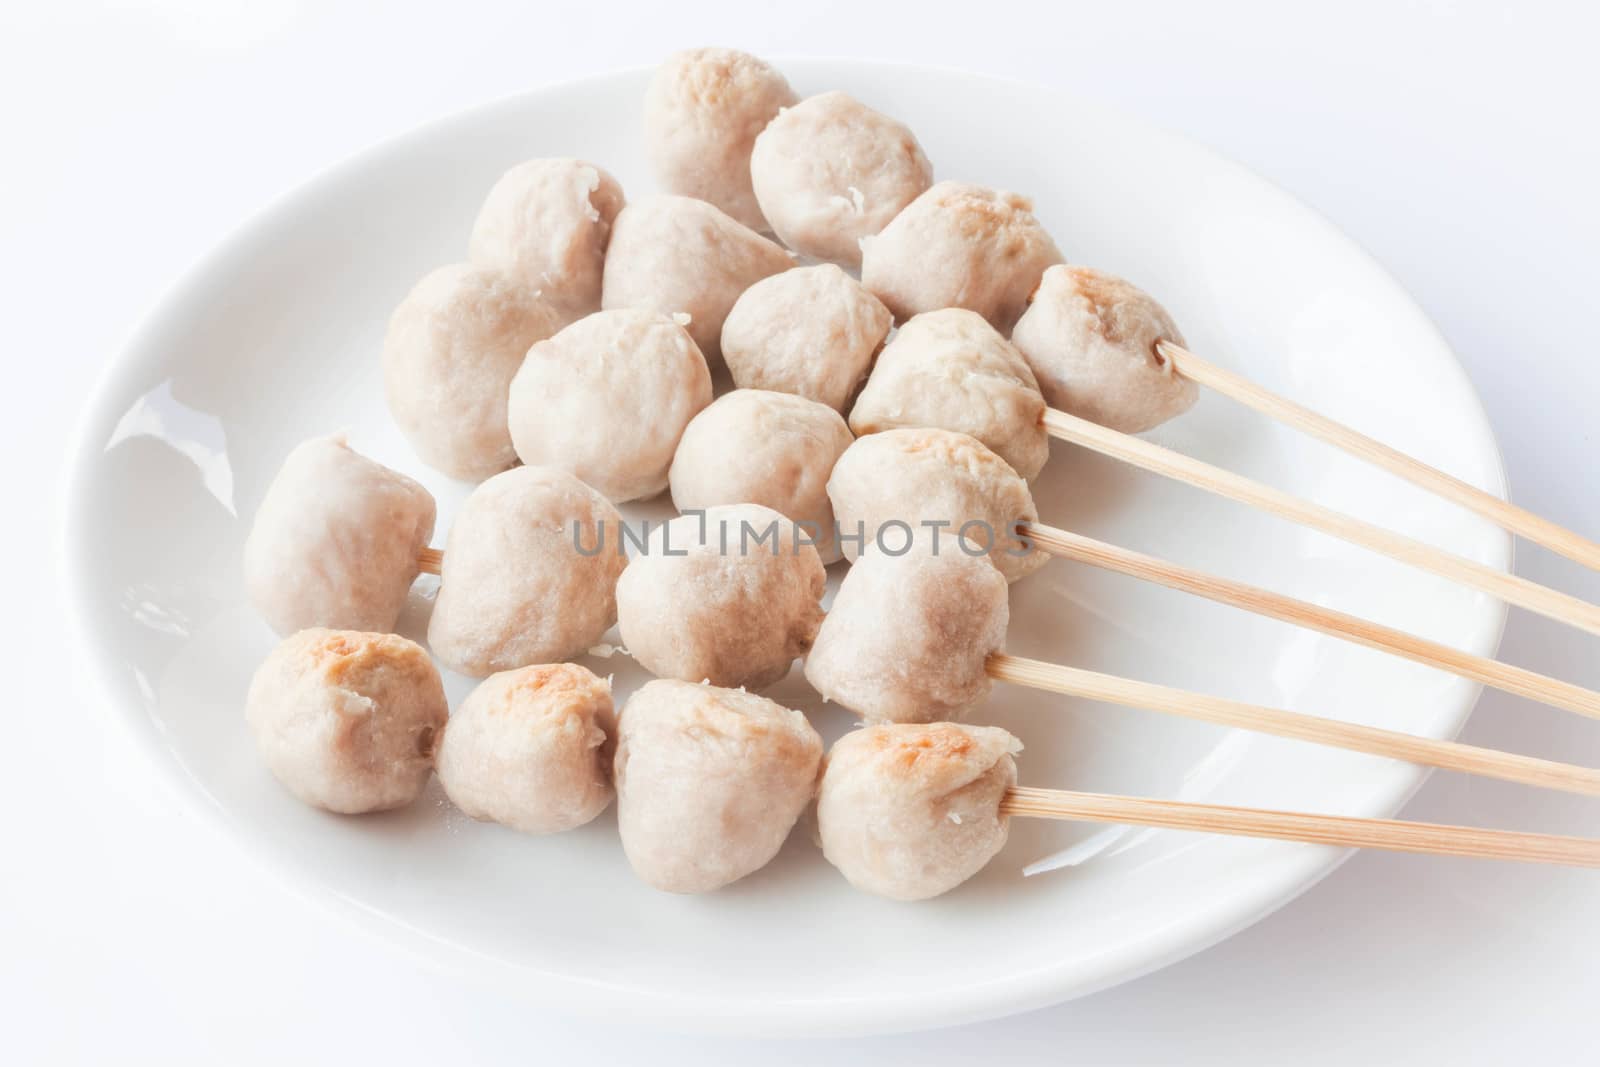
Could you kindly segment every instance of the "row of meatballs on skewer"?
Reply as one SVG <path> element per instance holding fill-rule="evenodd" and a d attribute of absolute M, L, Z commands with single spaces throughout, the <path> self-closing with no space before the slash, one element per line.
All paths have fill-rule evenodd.
<path fill-rule="evenodd" d="M 632 869 L 651 887 L 675 893 L 709 892 L 751 874 L 771 861 L 814 799 L 817 836 L 826 857 L 858 888 L 896 899 L 922 899 L 945 893 L 978 872 L 1004 845 L 1008 830 L 1001 800 L 1017 779 L 1013 756 L 1022 746 L 1003 729 L 951 723 L 873 725 L 845 734 L 824 757 L 822 740 L 803 714 L 749 691 L 667 679 L 653 680 L 636 691 L 617 715 L 608 682 L 576 663 L 537 665 L 491 675 L 450 714 L 437 671 L 421 646 L 398 636 L 312 628 L 283 641 L 256 673 L 247 702 L 247 717 L 268 767 L 297 798 L 342 814 L 384 810 L 410 804 L 435 769 L 447 796 L 467 815 L 533 834 L 561 832 L 587 824 L 616 799 L 619 836 Z"/>

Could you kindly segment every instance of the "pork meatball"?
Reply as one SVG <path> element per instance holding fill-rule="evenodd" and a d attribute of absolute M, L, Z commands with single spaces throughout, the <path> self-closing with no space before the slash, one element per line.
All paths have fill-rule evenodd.
<path fill-rule="evenodd" d="M 508 274 L 528 288 L 539 292 L 562 315 L 558 327 L 599 309 L 605 255 L 613 222 L 625 203 L 622 188 L 611 175 L 596 165 L 568 157 L 530 160 L 510 169 L 491 189 L 474 224 L 469 243 L 469 259 L 475 264 Z"/>
<path fill-rule="evenodd" d="M 1062 261 L 1060 252 L 1033 214 L 1031 201 L 1017 194 L 963 183 L 939 182 L 912 202 L 877 235 L 863 240 L 862 282 L 902 321 L 920 313 L 947 307 L 963 307 L 977 312 L 1007 334 L 1022 313 L 1045 268 Z"/>
<path fill-rule="evenodd" d="M 750 164 L 755 194 L 762 211 L 780 240 L 800 253 L 855 268 L 861 267 L 861 239 L 876 234 L 932 184 L 932 167 L 912 132 L 903 124 L 836 90 L 811 97 L 779 113 L 756 138 Z"/>
<path fill-rule="evenodd" d="M 632 558 L 617 585 L 621 640 L 632 656 L 654 675 L 722 686 L 760 689 L 785 677 L 795 659 L 809 651 L 824 614 L 820 605 L 827 577 L 817 552 L 791 521 L 772 509 L 752 503 L 709 508 L 704 514 L 682 515 L 654 531 L 644 551 Z"/>
<path fill-rule="evenodd" d="M 1008 462 L 1025 480 L 1035 478 L 1048 457 L 1048 438 L 1042 420 L 1046 405 L 1031 369 L 1020 353 L 981 316 L 965 309 L 952 308 L 918 314 L 907 322 L 884 349 L 850 414 L 850 427 L 858 436 L 901 427 L 933 427 L 965 433 L 975 438 Z"/>
<path fill-rule="evenodd" d="M 449 533 L 441 569 L 441 583 L 428 630 L 429 646 L 444 664 L 457 672 L 478 677 L 537 663 L 550 663 L 570 658 L 591 649 L 616 620 L 615 585 L 627 561 L 621 546 L 621 516 L 605 497 L 569 474 L 547 468 L 523 467 L 499 474 L 480 485 L 465 501 Z"/>
<path fill-rule="evenodd" d="M 1018 322 L 1011 338 L 1031 366 L 1049 405 L 1123 433 L 1146 431 L 1191 408 L 1199 395 L 1196 383 L 1179 375 L 1155 347 L 1164 340 L 1183 347 L 1185 340 L 1164 308 L 1143 291 L 1121 279 L 1089 268 L 1057 265 L 1047 270 L 1027 311 Z"/>
<path fill-rule="evenodd" d="M 854 561 L 868 545 L 896 555 L 910 550 L 915 539 L 938 537 L 944 549 L 983 554 L 1008 581 L 1016 581 L 1044 565 L 1048 557 L 1019 535 L 1018 524 L 1035 522 L 1038 516 L 1026 482 L 1001 458 L 969 435 L 936 429 L 895 429 L 857 439 L 838 460 L 828 484 L 845 555 Z"/>
<path fill-rule="evenodd" d="M 743 225 L 762 231 L 767 228 L 752 187 L 751 157 L 754 140 L 782 108 L 795 104 L 798 98 L 781 73 L 754 55 L 723 48 L 700 48 L 672 54 L 655 72 L 645 97 L 644 117 L 646 149 L 657 179 L 665 190 L 711 203 Z"/>
<path fill-rule="evenodd" d="M 805 677 L 825 698 L 845 706 L 869 722 L 928 722 L 959 719 L 986 701 L 993 686 L 985 671 L 986 658 L 1003 647 L 1008 621 L 1007 583 L 997 569 L 982 558 L 967 555 L 948 537 L 935 555 L 926 541 L 900 557 L 869 549 L 846 574 L 805 664 Z"/>
<path fill-rule="evenodd" d="M 949 891 L 979 872 L 1005 846 L 1009 819 L 1001 813 L 1001 800 L 1017 781 L 1013 756 L 1023 747 L 1014 736 L 999 728 L 934 723 L 872 725 L 840 737 L 829 753 L 819 789 L 817 812 L 818 832 L 825 857 L 858 889 L 899 900 L 924 900 Z"/>
<path fill-rule="evenodd" d="M 813 540 L 824 565 L 842 558 L 834 533 L 834 513 L 825 488 L 834 464 L 854 439 L 841 416 L 831 408 L 799 396 L 754 389 L 736 389 L 713 402 L 690 422 L 681 439 L 669 473 L 672 500 L 678 511 L 685 512 L 741 503 L 761 504 L 782 514 Z"/>
<path fill-rule="evenodd" d="M 707 360 L 714 363 L 720 359 L 720 337 L 724 322 L 738 297 L 755 282 L 789 268 L 793 262 L 788 252 L 704 201 L 662 194 L 630 203 L 616 219 L 605 265 L 602 304 L 605 309 L 633 307 L 689 316 L 688 330 Z"/>
<path fill-rule="evenodd" d="M 823 749 L 821 739 L 802 714 L 747 692 L 673 680 L 654 680 L 636 691 L 621 711 L 615 767 L 619 830 L 625 853 L 638 876 L 654 888 L 677 893 L 709 892 L 755 872 L 774 857 L 813 796 Z"/>
<path fill-rule="evenodd" d="M 616 502 L 654 496 L 667 486 L 669 468 L 680 438 L 690 419 L 712 401 L 712 384 L 705 360 L 684 327 L 672 318 L 646 310 L 622 309 L 591 314 L 530 349 L 509 390 L 509 431 L 522 462 L 568 471 Z"/>
<path fill-rule="evenodd" d="M 457 263 L 434 271 L 419 282 L 391 316 L 383 349 L 386 397 L 395 421 L 422 461 L 452 477 L 477 482 L 512 466 L 517 459 L 507 426 L 507 389 L 531 345 L 554 334 L 564 321 L 554 306 L 530 288 L 500 272 Z"/>
<path fill-rule="evenodd" d="M 534 665 L 492 675 L 478 686 L 450 717 L 435 751 L 439 780 L 453 803 L 471 818 L 493 821 L 528 834 L 558 833 L 586 824 L 606 808 L 613 796 L 611 765 L 615 719 L 610 684 L 577 664 Z"/>
<path fill-rule="evenodd" d="M 385 632 L 393 629 L 419 571 L 418 556 L 432 536 L 437 510 L 432 496 L 418 482 L 354 452 L 342 435 L 307 440 L 290 453 L 263 498 L 242 551 L 246 592 L 254 607 L 281 637 L 312 627 Z"/>
<path fill-rule="evenodd" d="M 893 323 L 889 310 L 857 281 L 833 264 L 791 269 L 755 283 L 738 298 L 721 329 L 722 353 L 737 387 L 788 392 L 814 400 L 843 412 L 869 370 Z"/>
<path fill-rule="evenodd" d="M 308 805 L 345 815 L 372 812 L 407 806 L 420 794 L 432 769 L 435 738 L 447 721 L 448 708 L 439 673 L 421 646 L 395 635 L 315 628 L 300 631 L 279 644 L 256 671 L 247 694 L 246 718 L 267 768 L 289 792 Z"/>

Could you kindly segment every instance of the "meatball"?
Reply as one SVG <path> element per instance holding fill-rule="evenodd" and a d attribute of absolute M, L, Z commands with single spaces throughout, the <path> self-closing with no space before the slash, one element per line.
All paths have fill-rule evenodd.
<path fill-rule="evenodd" d="M 745 226 L 760 230 L 767 228 L 751 184 L 751 152 L 757 136 L 779 112 L 799 99 L 781 73 L 754 55 L 723 48 L 700 48 L 672 54 L 656 71 L 646 92 L 644 112 L 646 150 L 658 180 L 667 191 L 707 201 Z"/>
<path fill-rule="evenodd" d="M 522 462 L 569 471 L 617 503 L 652 496 L 667 486 L 669 468 L 680 438 L 690 419 L 712 401 L 712 383 L 704 358 L 681 324 L 664 315 L 644 310 L 623 309 L 592 314 L 533 346 L 511 384 L 509 395 L 509 433 Z"/>
<path fill-rule="evenodd" d="M 795 659 L 809 651 L 824 613 L 820 605 L 827 577 L 817 552 L 791 521 L 770 508 L 750 503 L 710 508 L 703 514 L 683 515 L 655 530 L 643 552 L 630 561 L 617 585 L 617 598 L 622 642 L 632 656 L 654 675 L 724 686 L 760 689 L 785 677 Z"/>
<path fill-rule="evenodd" d="M 315 628 L 300 631 L 281 642 L 254 673 L 246 700 L 246 718 L 267 768 L 289 792 L 308 805 L 345 815 L 372 812 L 407 806 L 421 793 L 431 770 L 435 736 L 445 725 L 449 710 L 439 673 L 421 646 L 395 635 Z"/>
<path fill-rule="evenodd" d="M 883 301 L 899 320 L 943 307 L 963 307 L 980 313 L 1002 332 L 1010 332 L 1047 266 L 1061 262 L 1063 257 L 1031 211 L 1031 201 L 1017 194 L 946 180 L 935 185 L 912 202 L 876 236 L 863 239 L 862 283 Z"/>
<path fill-rule="evenodd" d="M 792 266 L 790 254 L 708 203 L 680 196 L 658 195 L 629 204 L 617 217 L 605 265 L 602 304 L 607 309 L 634 307 L 689 316 L 688 330 L 709 362 L 720 359 L 720 337 L 724 321 L 739 296 L 755 282 Z"/>
<path fill-rule="evenodd" d="M 799 396 L 754 389 L 736 389 L 713 402 L 691 421 L 680 442 L 669 473 L 672 501 L 679 512 L 700 511 L 721 505 L 744 503 L 761 504 L 782 514 L 813 540 L 824 565 L 842 558 L 834 533 L 834 512 L 825 488 L 834 464 L 854 439 L 841 416 L 834 409 Z"/>
<path fill-rule="evenodd" d="M 1155 347 L 1162 340 L 1183 346 L 1183 337 L 1164 308 L 1143 291 L 1121 279 L 1089 268 L 1057 265 L 1045 272 L 1029 309 L 1018 322 L 1011 338 L 1032 368 L 1049 405 L 1123 433 L 1146 431 L 1194 406 L 1198 393 L 1196 383 L 1179 375 Z"/>
<path fill-rule="evenodd" d="M 458 263 L 435 270 L 420 281 L 391 316 L 382 352 L 388 404 L 398 426 L 423 461 L 453 478 L 477 482 L 512 466 L 517 459 L 507 427 L 507 391 L 530 346 L 554 334 L 564 321 L 553 305 L 527 286 L 501 273 Z"/>
<path fill-rule="evenodd" d="M 897 556 L 869 549 L 847 573 L 804 666 L 806 677 L 822 696 L 845 706 L 869 722 L 928 722 L 961 718 L 987 700 L 992 686 L 984 668 L 987 656 L 1003 647 L 1008 620 L 1007 583 L 998 570 L 983 559 L 963 553 L 952 538 L 944 538 L 936 555 L 924 541 L 916 551 Z"/>
<path fill-rule="evenodd" d="M 825 857 L 858 889 L 899 900 L 923 900 L 949 891 L 976 874 L 1001 850 L 1007 840 L 1008 820 L 1000 809 L 1004 795 L 1017 781 L 1013 757 L 1022 747 L 1015 737 L 1000 728 L 935 723 L 875 725 L 845 735 L 830 750 L 819 789 L 817 812 L 818 832 Z"/>
<path fill-rule="evenodd" d="M 777 236 L 793 250 L 858 269 L 861 264 L 860 239 L 879 233 L 899 212 L 932 185 L 932 167 L 913 134 L 904 124 L 872 109 L 843 92 L 833 91 L 809 98 L 779 113 L 756 139 L 750 165 L 756 198 Z"/>
<path fill-rule="evenodd" d="M 654 680 L 636 691 L 621 711 L 615 767 L 619 830 L 625 853 L 638 876 L 654 888 L 677 893 L 709 892 L 755 872 L 774 857 L 813 796 L 823 749 L 821 739 L 802 714 L 748 692 L 674 680 Z"/>
<path fill-rule="evenodd" d="M 612 799 L 611 765 L 615 719 L 610 684 L 577 664 L 534 665 L 493 675 L 481 683 L 452 714 L 435 751 L 439 780 L 453 803 L 472 818 L 497 822 L 527 834 L 557 833 L 583 825 L 602 812 Z"/>
<path fill-rule="evenodd" d="M 721 329 L 722 353 L 737 386 L 797 394 L 843 412 L 869 370 L 893 323 L 889 310 L 857 281 L 833 264 L 791 269 L 755 283 L 738 298 Z"/>
<path fill-rule="evenodd" d="M 263 498 L 242 552 L 246 595 L 280 637 L 311 627 L 387 632 L 393 629 L 419 571 L 418 556 L 432 536 L 437 508 L 431 495 L 418 482 L 356 453 L 340 435 L 305 441 L 290 453 Z"/>
<path fill-rule="evenodd" d="M 858 436 L 901 427 L 933 427 L 970 434 L 1005 460 L 1025 479 L 1035 478 L 1048 457 L 1048 437 L 1042 420 L 1046 406 L 1033 373 L 1020 353 L 977 313 L 953 308 L 921 313 L 908 321 L 880 354 L 872 373 L 850 413 L 850 427 Z"/>
<path fill-rule="evenodd" d="M 1038 516 L 1026 482 L 1002 459 L 969 435 L 936 429 L 895 429 L 857 439 L 838 460 L 828 484 L 845 555 L 854 561 L 868 545 L 889 552 L 905 551 L 913 540 L 926 535 L 954 545 L 956 551 L 982 552 L 1008 581 L 1016 581 L 1044 565 L 1049 558 L 1020 535 L 1017 524 L 1035 522 Z"/>
<path fill-rule="evenodd" d="M 562 314 L 558 327 L 600 308 L 604 258 L 614 220 L 625 203 L 622 188 L 609 173 L 590 163 L 568 157 L 530 160 L 510 169 L 491 189 L 474 224 L 469 243 L 469 258 L 476 265 L 504 272 L 540 294 Z"/>
<path fill-rule="evenodd" d="M 550 663 L 570 658 L 592 648 L 616 620 L 615 585 L 627 561 L 621 546 L 621 516 L 603 496 L 567 473 L 546 468 L 523 467 L 499 474 L 480 485 L 465 501 L 449 533 L 441 569 L 441 583 L 428 630 L 429 645 L 444 664 L 457 672 L 479 677 L 536 663 Z"/>

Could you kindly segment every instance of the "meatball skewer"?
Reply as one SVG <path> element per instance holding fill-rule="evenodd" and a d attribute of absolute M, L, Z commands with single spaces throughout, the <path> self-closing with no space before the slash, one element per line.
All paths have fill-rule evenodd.
<path fill-rule="evenodd" d="M 1350 847 L 1600 868 L 1600 840 L 1436 824 L 1268 810 L 1016 786 L 1015 755 L 1022 747 L 1013 736 L 997 728 L 934 723 L 871 726 L 843 736 L 828 753 L 818 791 L 817 826 L 824 855 L 856 888 L 897 900 L 922 900 L 946 893 L 981 871 L 1004 847 L 1012 816 L 1126 824 Z"/>
<path fill-rule="evenodd" d="M 858 438 L 836 462 L 828 487 L 846 556 L 857 559 L 864 545 L 888 546 L 897 529 L 909 543 L 918 528 L 934 528 L 961 550 L 984 556 L 1010 581 L 1028 575 L 1053 555 L 1117 572 L 1419 662 L 1504 691 L 1600 719 L 1600 693 L 1245 583 L 1222 578 L 1039 522 L 1028 484 L 1006 463 L 969 435 L 934 429 L 897 429 Z"/>
<path fill-rule="evenodd" d="M 868 722 L 924 722 L 961 719 L 985 703 L 996 681 L 1199 720 L 1441 768 L 1600 797 L 1599 770 L 1230 700 L 1005 654 L 1002 649 L 1008 620 L 1007 585 L 991 565 L 954 549 L 935 555 L 924 546 L 900 556 L 869 550 L 847 574 L 805 663 L 806 677 L 823 696 L 850 709 Z"/>

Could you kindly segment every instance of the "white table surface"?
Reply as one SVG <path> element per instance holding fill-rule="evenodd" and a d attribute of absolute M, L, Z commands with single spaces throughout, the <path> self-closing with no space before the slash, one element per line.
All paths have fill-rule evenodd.
<path fill-rule="evenodd" d="M 9 392 L 1 455 L 6 493 L 8 755 L 0 781 L 6 832 L 0 855 L 0 1015 L 7 1062 L 261 1063 L 350 1057 L 396 1064 L 453 1062 L 854 1063 L 891 1055 L 930 1066 L 986 1056 L 1099 1064 L 1593 1061 L 1592 1006 L 1600 965 L 1594 874 L 1362 854 L 1297 902 L 1220 946 L 1150 977 L 1059 1008 L 952 1031 L 826 1044 L 714 1040 L 562 1019 L 512 997 L 447 979 L 289 894 L 209 825 L 183 810 L 95 703 L 60 614 L 59 473 L 82 396 L 122 337 L 183 268 L 265 201 L 342 156 L 429 118 L 531 86 L 656 60 L 666 49 L 716 41 L 771 55 L 834 54 L 943 64 L 1060 86 L 1185 132 L 1256 169 L 1323 211 L 1391 269 L 1441 326 L 1485 397 L 1520 502 L 1581 530 L 1600 533 L 1593 416 L 1600 397 L 1600 244 L 1597 19 L 1577 4 L 1342 3 L 1322 10 L 1267 3 L 900 3 L 653 3 L 639 8 L 529 2 L 355 5 L 271 0 L 157 0 L 146 4 L 10 3 L 0 13 L 0 346 Z M 1439 774 L 1406 810 L 1412 817 L 1590 834 L 1600 828 L 1593 803 Z M 1600 763 L 1600 725 L 1494 694 L 1483 699 L 1465 739 L 1579 762 Z M 1503 657 L 1592 687 L 1600 684 L 1593 639 L 1514 612 Z M 1600 576 L 1527 547 L 1517 569 L 1531 578 L 1600 600 Z"/>

